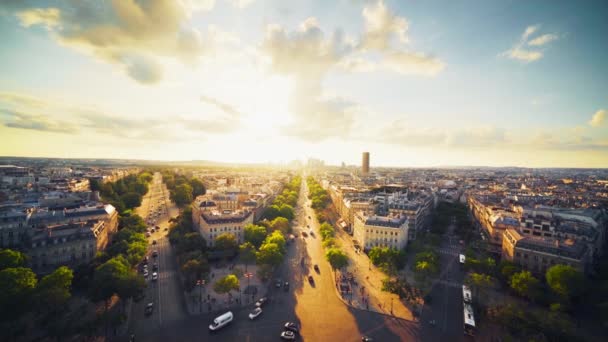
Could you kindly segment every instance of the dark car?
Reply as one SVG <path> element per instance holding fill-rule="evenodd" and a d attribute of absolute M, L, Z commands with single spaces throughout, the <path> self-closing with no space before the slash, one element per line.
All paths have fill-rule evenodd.
<path fill-rule="evenodd" d="M 314 284 L 314 279 L 311 274 L 310 276 L 309 274 L 308 279 L 309 283 Z"/>
<path fill-rule="evenodd" d="M 320 273 L 320 270 L 317 264 L 315 264 L 313 268 L 314 268 L 314 270 L 318 273 Z"/>
<path fill-rule="evenodd" d="M 309 235 L 307 233 L 303 231 L 302 234 L 303 237 L 307 237 Z"/>
<path fill-rule="evenodd" d="M 297 323 L 291 322 L 287 322 L 284 324 L 284 328 L 287 330 L 291 331 L 295 333 L 298 333 L 299 331 L 299 326 Z"/>
<path fill-rule="evenodd" d="M 362 342 L 370 342 L 374 340 L 370 337 L 366 336 L 362 336 Z"/>
<path fill-rule="evenodd" d="M 281 279 L 277 279 L 275 283 L 275 287 L 278 288 L 280 288 L 282 284 L 282 283 Z"/>
<path fill-rule="evenodd" d="M 154 304 L 155 303 L 151 302 L 147 304 L 145 308 L 145 315 L 148 316 L 152 314 L 153 312 Z"/>
<path fill-rule="evenodd" d="M 153 265 L 152 269 L 154 270 L 152 271 L 157 271 L 158 269 L 158 263 L 155 262 Z"/>
<path fill-rule="evenodd" d="M 153 256 L 154 257 L 158 257 L 158 251 L 156 250 L 154 250 L 152 254 Z"/>

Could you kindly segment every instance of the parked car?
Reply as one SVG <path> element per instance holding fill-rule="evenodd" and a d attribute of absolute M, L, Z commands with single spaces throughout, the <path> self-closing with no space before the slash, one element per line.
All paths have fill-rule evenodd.
<path fill-rule="evenodd" d="M 268 298 L 267 297 L 263 297 L 261 298 L 256 302 L 255 306 L 258 307 L 262 307 L 268 302 Z"/>
<path fill-rule="evenodd" d="M 320 270 L 318 265 L 316 263 L 313 267 L 316 272 L 319 273 L 320 273 Z"/>
<path fill-rule="evenodd" d="M 370 337 L 366 336 L 362 336 L 361 341 L 364 342 L 370 342 L 374 340 Z"/>
<path fill-rule="evenodd" d="M 154 250 L 152 254 L 153 256 L 154 257 L 158 257 L 158 251 L 156 250 Z"/>
<path fill-rule="evenodd" d="M 260 307 L 256 307 L 249 315 L 249 319 L 253 320 L 259 316 L 262 312 L 262 309 Z"/>
<path fill-rule="evenodd" d="M 280 337 L 285 340 L 295 340 L 295 333 L 291 331 L 287 330 L 281 333 Z"/>
<path fill-rule="evenodd" d="M 152 242 L 153 245 L 156 245 L 157 243 L 156 239 L 155 241 L 154 239 Z"/>
<path fill-rule="evenodd" d="M 299 327 L 297 323 L 291 322 L 287 322 L 284 324 L 284 328 L 287 330 L 291 331 L 295 333 L 298 333 L 299 331 Z"/>
<path fill-rule="evenodd" d="M 309 283 L 314 284 L 314 279 L 311 274 L 310 276 L 309 274 L 308 279 Z"/>
<path fill-rule="evenodd" d="M 158 263 L 155 262 L 153 265 L 152 269 L 154 270 L 152 271 L 157 271 L 158 269 Z"/>
<path fill-rule="evenodd" d="M 307 237 L 309 235 L 307 233 L 303 231 L 302 234 L 303 237 Z"/>

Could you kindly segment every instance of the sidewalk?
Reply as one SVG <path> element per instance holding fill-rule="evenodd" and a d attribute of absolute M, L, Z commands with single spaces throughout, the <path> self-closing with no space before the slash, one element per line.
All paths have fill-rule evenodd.
<path fill-rule="evenodd" d="M 214 267 L 211 268 L 208 282 L 203 286 L 197 286 L 190 292 L 184 292 L 188 313 L 191 315 L 198 315 L 207 313 L 224 311 L 228 309 L 236 309 L 248 306 L 250 305 L 266 294 L 267 285 L 263 284 L 257 275 L 257 265 L 248 265 L 247 269 L 247 273 L 251 273 L 252 277 L 248 279 L 244 276 L 245 264 L 236 264 L 231 270 L 230 266 L 218 268 Z M 218 279 L 231 274 L 236 274 L 239 279 L 240 285 L 240 291 L 232 291 L 228 294 L 218 294 L 213 289 L 213 285 Z"/>
<path fill-rule="evenodd" d="M 350 260 L 350 264 L 344 273 L 335 272 L 335 282 L 337 291 L 342 300 L 349 306 L 364 310 L 372 311 L 392 316 L 411 321 L 415 320 L 411 310 L 401 301 L 397 295 L 388 292 L 382 291 L 382 280 L 386 278 L 386 275 L 372 264 L 366 254 L 362 252 L 355 252 L 351 236 L 339 228 L 335 228 L 336 232 L 336 241 L 340 244 L 340 249 L 346 253 Z M 340 276 L 346 276 L 348 273 L 349 281 L 341 281 Z M 350 285 L 350 292 L 344 292 L 346 283 Z"/>

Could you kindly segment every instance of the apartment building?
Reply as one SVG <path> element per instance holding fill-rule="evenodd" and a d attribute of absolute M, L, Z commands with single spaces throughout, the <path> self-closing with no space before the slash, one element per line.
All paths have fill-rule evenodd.
<path fill-rule="evenodd" d="M 31 244 L 27 250 L 31 265 L 33 270 L 38 273 L 44 273 L 49 272 L 59 266 L 66 265 L 73 267 L 92 261 L 98 251 L 105 249 L 108 242 L 108 234 L 111 227 L 105 220 L 89 220 L 54 225 L 50 225 L 44 228 L 36 229 L 31 236 Z"/>
<path fill-rule="evenodd" d="M 509 228 L 504 233 L 504 238 L 502 246 L 502 259 L 511 261 L 534 273 L 541 275 L 545 273 L 547 269 L 554 265 L 559 264 L 569 265 L 583 272 L 585 271 L 590 261 L 590 256 L 589 249 L 585 243 L 571 239 L 560 239 L 549 237 L 526 236 L 521 234 L 515 229 Z"/>
<path fill-rule="evenodd" d="M 401 249 L 406 247 L 408 240 L 408 220 L 406 215 L 400 215 L 380 216 L 376 215 L 368 216 L 362 212 L 357 212 L 354 219 L 353 234 L 356 241 L 366 250 L 376 247 L 388 247 L 397 249 Z"/>
<path fill-rule="evenodd" d="M 239 244 L 244 243 L 244 227 L 249 224 L 253 223 L 254 215 L 253 211 L 246 209 L 223 209 L 214 202 L 204 199 L 199 201 L 195 201 L 192 206 L 193 223 L 200 234 L 207 242 L 208 246 L 213 246 L 216 238 L 223 233 L 229 233 L 234 235 Z"/>

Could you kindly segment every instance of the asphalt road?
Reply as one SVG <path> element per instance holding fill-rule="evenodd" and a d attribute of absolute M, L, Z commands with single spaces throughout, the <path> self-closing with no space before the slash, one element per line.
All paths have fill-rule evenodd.
<path fill-rule="evenodd" d="M 173 322 L 184 320 L 187 316 L 180 287 L 176 263 L 171 250 L 171 246 L 166 235 L 167 233 L 164 229 L 169 225 L 168 220 L 173 215 L 177 215 L 177 210 L 169 200 L 169 193 L 162 182 L 160 174 L 156 173 L 149 190 L 137 211 L 147 222 L 155 211 L 161 207 L 161 214 L 156 217 L 155 225 L 161 227 L 160 231 L 154 232 L 149 239 L 150 244 L 148 249 L 150 261 L 148 266 L 150 275 L 146 281 L 147 285 L 144 299 L 132 305 L 128 325 L 128 333 L 140 336 L 152 333 Z M 154 310 L 151 316 L 145 316 L 144 312 L 146 303 L 154 302 Z M 158 281 L 151 280 L 153 263 L 158 263 Z M 152 257 L 152 251 L 158 251 L 158 257 Z M 156 245 L 152 244 L 152 240 L 156 240 Z"/>

